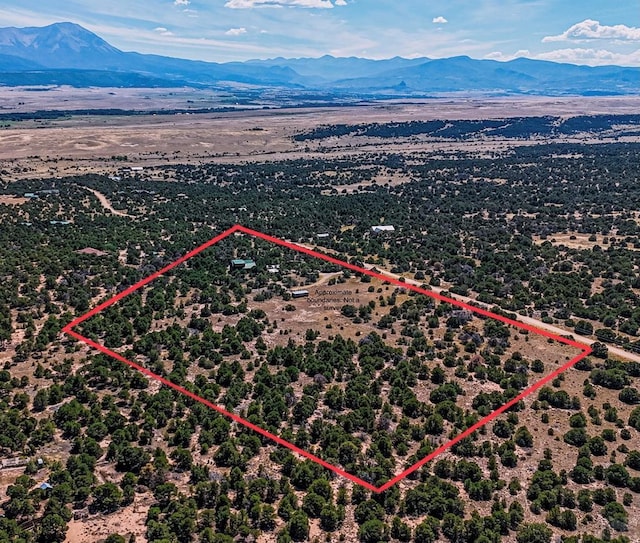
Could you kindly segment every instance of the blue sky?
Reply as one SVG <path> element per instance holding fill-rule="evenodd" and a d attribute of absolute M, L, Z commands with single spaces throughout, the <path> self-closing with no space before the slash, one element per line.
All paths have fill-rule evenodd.
<path fill-rule="evenodd" d="M 0 0 L 0 26 L 40 26 L 61 21 L 76 22 L 95 32 L 120 49 L 219 62 L 256 58 L 320 56 L 324 55 L 387 58 L 395 56 L 440 58 L 459 55 L 508 61 L 518 56 L 591 65 L 614 64 L 640 67 L 640 0 L 287 0 L 104 0 L 100 1 L 60 0 Z"/>

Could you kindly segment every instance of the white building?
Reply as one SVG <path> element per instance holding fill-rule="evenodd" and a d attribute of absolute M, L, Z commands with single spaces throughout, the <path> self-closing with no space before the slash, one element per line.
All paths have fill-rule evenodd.
<path fill-rule="evenodd" d="M 395 231 L 395 229 L 393 225 L 376 225 L 371 228 L 372 233 L 391 232 Z"/>

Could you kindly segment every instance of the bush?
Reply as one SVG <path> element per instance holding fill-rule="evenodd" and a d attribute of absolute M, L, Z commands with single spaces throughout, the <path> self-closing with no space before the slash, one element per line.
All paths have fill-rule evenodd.
<path fill-rule="evenodd" d="M 361 503 L 355 508 L 354 515 L 355 519 L 358 524 L 362 525 L 368 521 L 381 518 L 384 518 L 385 512 L 382 506 L 374 500 L 370 499 Z"/>
<path fill-rule="evenodd" d="M 593 384 L 602 386 L 606 388 L 619 390 L 628 385 L 630 380 L 628 375 L 623 370 L 616 368 L 612 368 L 610 369 L 596 369 L 592 371 L 590 376 Z"/>
<path fill-rule="evenodd" d="M 640 431 L 640 407 L 636 407 L 631 413 L 629 417 L 628 424 L 635 429 L 639 431 Z"/>
<path fill-rule="evenodd" d="M 563 438 L 566 443 L 574 446 L 579 447 L 583 445 L 587 442 L 588 436 L 583 428 L 574 428 L 565 433 Z"/>
<path fill-rule="evenodd" d="M 569 424 L 571 428 L 582 428 L 586 427 L 586 423 L 587 423 L 585 415 L 581 412 L 573 415 L 569 418 Z"/>
<path fill-rule="evenodd" d="M 377 519 L 372 519 L 364 523 L 360 528 L 358 532 L 358 536 L 361 543 L 378 543 L 381 541 L 387 541 L 388 537 L 387 526 L 381 521 Z"/>
<path fill-rule="evenodd" d="M 519 529 L 516 537 L 517 543 L 551 543 L 552 532 L 550 528 L 544 524 L 534 523 L 522 525 Z"/>
<path fill-rule="evenodd" d="M 631 405 L 640 403 L 640 392 L 635 388 L 627 387 L 620 391 L 618 396 L 620 401 Z"/>
<path fill-rule="evenodd" d="M 522 426 L 516 432 L 514 438 L 515 443 L 521 447 L 533 447 L 533 437 L 529 431 L 526 427 Z"/>
<path fill-rule="evenodd" d="M 625 509 L 620 503 L 613 501 L 606 504 L 603 509 L 603 515 L 607 520 L 611 526 L 613 528 L 618 531 L 626 531 L 628 528 L 628 515 Z"/>
<path fill-rule="evenodd" d="M 398 540 L 402 542 L 409 542 L 411 539 L 411 528 L 398 517 L 397 516 L 393 518 L 391 526 L 391 537 Z"/>
<path fill-rule="evenodd" d="M 607 447 L 604 440 L 601 436 L 595 436 L 588 441 L 588 446 L 591 452 L 595 456 L 604 456 L 607 452 Z"/>
<path fill-rule="evenodd" d="M 619 464 L 613 464 L 605 469 L 605 477 L 608 483 L 618 487 L 626 487 L 629 479 L 629 474 L 623 466 Z"/>
<path fill-rule="evenodd" d="M 624 464 L 629 467 L 635 470 L 640 470 L 640 451 L 636 450 L 631 450 L 628 454 L 625 460 Z"/>
<path fill-rule="evenodd" d="M 439 531 L 438 528 L 438 521 L 432 517 L 428 517 L 423 522 L 416 526 L 414 537 L 415 543 L 433 543 L 437 540 Z"/>
<path fill-rule="evenodd" d="M 92 507 L 95 511 L 106 513 L 111 513 L 117 510 L 121 504 L 123 495 L 122 492 L 118 486 L 112 483 L 106 483 L 96 487 L 93 492 L 94 500 Z"/>
<path fill-rule="evenodd" d="M 295 541 L 304 541 L 308 539 L 309 531 L 309 523 L 307 515 L 302 511 L 295 511 L 292 515 L 288 525 L 288 531 L 291 537 Z"/>

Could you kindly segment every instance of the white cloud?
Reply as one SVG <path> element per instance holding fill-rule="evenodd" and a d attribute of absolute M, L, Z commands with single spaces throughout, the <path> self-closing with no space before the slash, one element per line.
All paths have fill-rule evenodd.
<path fill-rule="evenodd" d="M 248 33 L 247 32 L 246 28 L 242 27 L 238 28 L 231 28 L 225 32 L 226 35 L 233 36 L 238 36 L 244 34 Z"/>
<path fill-rule="evenodd" d="M 154 31 L 163 36 L 173 36 L 174 34 L 166 28 L 164 27 L 156 27 L 154 30 Z"/>
<path fill-rule="evenodd" d="M 338 6 L 346 6 L 347 4 L 348 3 L 344 0 L 335 0 L 335 5 Z"/>
<path fill-rule="evenodd" d="M 520 50 L 513 54 L 506 54 L 497 50 L 484 56 L 484 58 L 500 61 L 509 61 L 514 59 L 523 57 L 538 60 L 545 60 L 555 62 L 594 66 L 610 65 L 627 66 L 640 66 L 640 49 L 630 53 L 620 53 L 602 49 L 582 48 L 565 48 L 542 53 L 533 54 L 528 50 Z"/>
<path fill-rule="evenodd" d="M 432 19 L 432 23 L 437 24 L 444 24 L 448 23 L 448 21 L 445 17 L 441 16 L 439 16 Z"/>
<path fill-rule="evenodd" d="M 305 8 L 333 8 L 334 6 L 331 0 L 229 0 L 225 3 L 225 7 L 235 9 L 264 8 L 300 7 Z"/>
<path fill-rule="evenodd" d="M 640 49 L 630 53 L 619 53 L 602 49 L 580 48 L 566 48 L 538 54 L 536 58 L 544 60 L 548 60 L 556 62 L 566 62 L 576 64 L 584 64 L 593 66 L 602 65 L 640 66 Z"/>
<path fill-rule="evenodd" d="M 174 0 L 174 5 L 179 6 L 187 6 L 190 4 L 190 0 Z"/>
<path fill-rule="evenodd" d="M 573 41 L 595 40 L 599 39 L 640 41 L 640 28 L 636 27 L 630 27 L 622 24 L 613 26 L 601 25 L 598 21 L 587 19 L 572 26 L 561 34 L 553 36 L 547 36 L 542 39 L 542 42 Z"/>
<path fill-rule="evenodd" d="M 507 54 L 497 51 L 492 52 L 484 56 L 484 58 L 493 60 L 502 61 L 507 61 L 522 57 L 532 57 L 532 56 L 529 50 L 519 50 L 512 55 Z"/>

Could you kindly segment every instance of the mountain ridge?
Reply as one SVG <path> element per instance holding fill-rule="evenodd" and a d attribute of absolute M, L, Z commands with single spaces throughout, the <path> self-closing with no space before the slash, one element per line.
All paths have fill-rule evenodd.
<path fill-rule="evenodd" d="M 610 65 L 594 67 L 521 58 L 505 62 L 461 56 L 436 59 L 425 57 L 410 59 L 399 57 L 378 60 L 355 57 L 335 57 L 328 55 L 316 58 L 290 58 L 254 59 L 242 62 L 210 62 L 122 51 L 94 33 L 75 23 L 63 22 L 42 27 L 0 28 L 0 84 L 15 86 L 23 79 L 25 84 L 69 84 L 77 86 L 108 86 L 109 81 L 121 86 L 173 86 L 218 87 L 239 84 L 268 88 L 315 90 L 338 94 L 371 95 L 423 96 L 432 93 L 470 92 L 543 95 L 590 94 L 640 94 L 640 68 Z"/>

